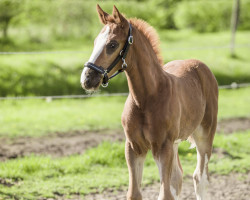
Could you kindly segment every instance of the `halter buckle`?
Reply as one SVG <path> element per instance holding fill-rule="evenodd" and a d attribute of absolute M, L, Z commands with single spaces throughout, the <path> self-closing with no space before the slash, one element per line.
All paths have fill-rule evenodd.
<path fill-rule="evenodd" d="M 128 43 L 131 45 L 133 42 L 133 36 L 129 36 L 128 39 Z"/>
<path fill-rule="evenodd" d="M 122 68 L 124 71 L 127 67 L 127 63 L 126 63 L 124 58 L 122 58 L 123 63 L 122 64 Z"/>

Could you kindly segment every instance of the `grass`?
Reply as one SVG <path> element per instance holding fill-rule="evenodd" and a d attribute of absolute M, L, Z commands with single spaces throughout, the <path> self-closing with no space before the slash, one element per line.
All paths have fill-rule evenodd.
<path fill-rule="evenodd" d="M 2 96 L 29 95 L 82 94 L 83 90 L 80 87 L 79 80 L 83 64 L 89 59 L 93 46 L 93 41 L 78 40 L 78 42 L 72 41 L 73 43 L 63 41 L 50 45 L 55 48 L 48 47 L 49 51 L 82 51 L 82 53 L 45 54 L 25 55 L 0 55 L 0 67 L 1 71 L 0 80 L 0 93 Z M 189 31 L 168 31 L 159 31 L 161 41 L 161 45 L 164 62 L 172 60 L 194 58 L 199 59 L 208 65 L 215 75 L 220 85 L 225 84 L 230 84 L 233 82 L 250 82 L 250 72 L 249 68 L 250 58 L 248 55 L 250 54 L 249 41 L 250 31 L 239 31 L 236 35 L 236 45 L 243 45 L 236 49 L 236 58 L 229 57 L 230 52 L 229 48 L 215 48 L 218 46 L 228 46 L 230 42 L 230 32 L 208 33 L 200 34 Z M 124 76 L 120 76 L 112 80 L 110 86 L 102 91 L 107 92 L 127 91 L 127 84 Z M 45 51 L 44 47 L 40 48 Z M 205 49 L 200 49 L 200 47 Z M 63 47 L 64 42 L 65 46 Z"/>
<path fill-rule="evenodd" d="M 202 61 L 208 65 L 215 75 L 217 80 L 220 85 L 224 84 L 228 84 L 232 82 L 250 82 L 250 72 L 249 68 L 250 58 L 249 59 L 250 50 L 249 46 L 250 44 L 248 39 L 250 35 L 250 31 L 242 32 L 237 32 L 236 37 L 236 44 L 239 48 L 235 48 L 236 57 L 231 57 L 229 47 L 231 34 L 227 32 L 199 34 L 189 31 L 166 31 L 164 32 L 160 32 L 160 36 L 163 42 L 162 41 L 161 47 L 163 51 L 163 57 L 167 62 L 172 60 L 196 58 Z"/>
<path fill-rule="evenodd" d="M 22 100 L 14 101 L 10 100 L 4 101 L 0 101 L 0 124 L 4 124 L 4 126 L 0 126 L 0 136 L 8 137 L 25 136 L 39 136 L 49 134 L 55 132 L 64 132 L 78 130 L 116 129 L 121 128 L 121 115 L 126 97 L 93 97 L 95 98 L 83 99 L 76 99 L 54 100 L 49 103 L 43 100 Z M 250 88 L 241 88 L 243 89 L 231 90 L 220 90 L 219 103 L 219 119 L 237 117 L 250 117 L 250 104 L 248 103 L 250 100 Z"/>
<path fill-rule="evenodd" d="M 49 103 L 43 100 L 5 101 L 0 101 L 0 124 L 4 124 L 6 126 L 1 126 L 0 135 L 13 137 L 18 136 L 39 136 L 50 133 L 57 132 L 62 132 L 76 130 L 90 130 L 107 129 L 105 128 L 114 129 L 121 127 L 120 123 L 121 115 L 125 99 L 124 97 L 95 97 L 95 98 L 72 100 L 68 99 L 62 100 L 55 100 Z"/>
<path fill-rule="evenodd" d="M 119 188 L 128 184 L 128 174 L 124 156 L 124 143 L 109 143 L 105 142 L 97 147 L 89 150 L 83 155 L 75 155 L 55 159 L 48 156 L 31 156 L 7 161 L 0 163 L 0 180 L 8 184 L 1 184 L 0 191 L 0 199 L 38 199 L 62 196 L 84 195 L 93 192 L 100 192 L 107 188 Z M 57 132 L 65 132 L 77 130 L 113 129 L 121 128 L 120 119 L 126 97 L 95 97 L 97 98 L 54 100 L 49 103 L 43 100 L 0 101 L 0 137 L 21 137 L 26 136 L 37 137 Z M 163 55 L 165 62 L 176 59 L 196 58 L 205 62 L 212 70 L 221 84 L 229 83 L 233 81 L 240 82 L 250 81 L 249 62 L 250 64 L 249 48 L 244 47 L 236 49 L 237 57 L 232 59 L 229 55 L 229 49 L 225 48 L 211 49 L 187 49 L 195 47 L 223 46 L 229 44 L 230 38 L 227 32 L 214 34 L 210 33 L 198 34 L 186 31 L 170 31 L 160 33 L 162 43 Z M 89 42 L 83 43 L 67 43 L 63 49 L 60 43 L 50 45 L 49 50 L 77 50 L 86 52 L 82 54 L 34 55 L 1 55 L 0 66 L 11 67 L 13 71 L 17 70 L 21 74 L 28 71 L 32 65 L 44 79 L 42 67 L 48 63 L 58 66 L 64 69 L 79 67 L 89 57 L 92 47 Z M 246 173 L 250 170 L 249 131 L 227 135 L 216 135 L 214 145 L 216 152 L 223 152 L 213 154 L 209 166 L 211 173 L 226 174 L 233 172 Z M 250 117 L 250 87 L 236 90 L 220 90 L 218 120 L 227 118 L 244 117 Z M 188 150 L 189 145 L 186 141 L 180 145 L 179 152 L 185 175 L 191 175 L 195 169 L 196 155 L 195 150 Z M 143 185 L 159 180 L 158 171 L 150 152 L 145 163 Z M 238 32 L 236 40 L 238 44 L 248 44 L 249 32 Z M 71 77 L 71 82 L 75 81 L 79 84 L 79 72 L 77 78 Z M 117 79 L 113 79 L 111 84 L 115 85 Z M 8 88 L 19 86 L 15 84 Z M 12 80 L 14 83 L 15 75 Z M 36 47 L 30 49 L 36 50 Z"/>
<path fill-rule="evenodd" d="M 9 199 L 37 199 L 53 197 L 57 195 L 61 196 L 83 195 L 93 192 L 100 192 L 107 188 L 119 188 L 128 184 L 128 174 L 124 156 L 124 143 L 109 143 L 105 142 L 96 148 L 90 149 L 83 155 L 77 155 L 54 159 L 48 156 L 33 156 L 7 161 L 0 164 L 0 177 L 10 185 L 0 187 L 0 198 Z M 248 147 L 250 135 L 250 131 L 240 132 L 229 135 L 216 135 L 214 143 L 215 150 L 219 148 L 223 151 L 223 155 L 215 154 L 214 153 L 209 164 L 210 172 L 218 174 L 227 174 L 233 172 L 237 172 L 244 173 L 250 170 L 250 150 Z M 195 169 L 196 161 L 196 154 L 194 149 L 188 151 L 189 143 L 183 142 L 179 148 L 179 152 L 181 161 L 185 175 L 191 175 Z M 148 184 L 159 180 L 158 170 L 150 152 L 147 158 L 144 166 L 143 185 Z"/>
<path fill-rule="evenodd" d="M 231 90 L 227 90 L 225 89 L 219 90 L 219 109 L 218 116 L 219 120 L 227 118 L 246 117 L 250 117 L 250 103 L 249 105 L 250 97 L 250 88 L 243 88 L 241 89 Z"/>

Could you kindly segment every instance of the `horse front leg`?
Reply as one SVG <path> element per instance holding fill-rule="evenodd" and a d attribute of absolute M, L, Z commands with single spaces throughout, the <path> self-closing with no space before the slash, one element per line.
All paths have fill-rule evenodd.
<path fill-rule="evenodd" d="M 173 164 L 177 158 L 174 154 L 174 147 L 173 143 L 169 140 L 166 140 L 161 146 L 155 145 L 154 144 L 152 149 L 153 155 L 158 167 L 160 176 L 160 193 L 158 199 L 159 200 L 177 200 L 178 198 L 178 190 L 176 187 L 176 185 L 172 185 L 171 182 L 173 181 L 171 177 L 172 174 Z"/>
<path fill-rule="evenodd" d="M 146 152 L 143 152 L 143 153 L 139 150 L 138 149 L 139 147 L 135 144 L 129 143 L 131 142 L 126 141 L 125 148 L 125 154 L 129 172 L 129 187 L 127 195 L 127 200 L 142 200 L 142 196 L 140 191 L 140 187 L 142 179 L 143 167 L 144 161 L 146 156 Z"/>

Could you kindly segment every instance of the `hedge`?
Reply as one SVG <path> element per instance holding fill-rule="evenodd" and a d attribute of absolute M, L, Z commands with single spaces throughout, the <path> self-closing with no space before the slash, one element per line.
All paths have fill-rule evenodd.
<path fill-rule="evenodd" d="M 191 29 L 195 30 L 199 32 L 214 32 L 228 30 L 230 29 L 231 18 L 233 1 L 186 1 L 179 3 L 174 16 L 174 20 L 177 28 L 182 29 Z M 250 11 L 249 13 L 250 7 L 250 1 L 241 1 L 240 10 L 240 16 L 238 29 L 243 30 L 250 30 Z"/>

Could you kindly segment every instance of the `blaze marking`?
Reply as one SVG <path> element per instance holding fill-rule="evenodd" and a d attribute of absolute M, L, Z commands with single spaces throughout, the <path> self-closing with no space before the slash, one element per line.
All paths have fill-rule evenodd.
<path fill-rule="evenodd" d="M 104 48 L 108 38 L 110 30 L 110 27 L 108 26 L 106 26 L 106 28 L 104 32 L 99 34 L 96 39 L 95 42 L 94 48 L 90 57 L 88 61 L 89 62 L 90 62 L 94 63 L 97 59 L 103 50 L 103 48 Z M 86 73 L 89 69 L 85 67 L 82 72 L 81 77 L 80 83 L 81 82 L 83 84 L 86 78 Z"/>
<path fill-rule="evenodd" d="M 96 37 L 96 42 L 92 53 L 90 58 L 89 58 L 88 62 L 90 62 L 94 63 L 101 53 L 107 41 L 110 29 L 110 28 L 111 27 L 107 26 L 104 32 L 99 34 L 97 38 Z"/>

